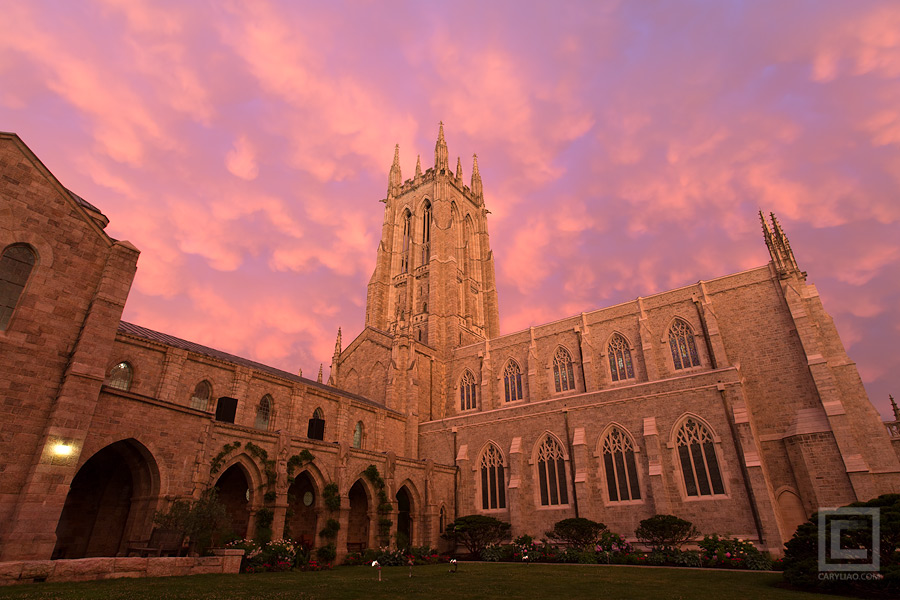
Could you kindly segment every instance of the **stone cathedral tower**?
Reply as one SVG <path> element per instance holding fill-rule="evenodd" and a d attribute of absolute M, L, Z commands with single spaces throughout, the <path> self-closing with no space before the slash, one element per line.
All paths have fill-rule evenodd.
<path fill-rule="evenodd" d="M 332 382 L 340 388 L 361 394 L 407 416 L 408 454 L 414 456 L 416 423 L 442 416 L 445 405 L 446 369 L 453 349 L 499 336 L 499 317 L 493 256 L 490 247 L 481 176 L 474 156 L 470 185 L 465 184 L 459 158 L 454 172 L 450 167 L 448 150 L 441 122 L 434 152 L 434 167 L 422 171 L 419 157 L 414 177 L 403 181 L 397 145 L 389 174 L 381 241 L 378 246 L 375 270 L 367 287 L 366 328 L 344 351 L 337 349 L 332 367 Z"/>
<path fill-rule="evenodd" d="M 464 185 L 461 164 L 458 158 L 455 174 L 449 169 L 448 152 L 441 123 L 435 149 L 435 166 L 422 173 L 419 160 L 413 179 L 402 182 L 399 160 L 399 146 L 395 148 L 394 160 L 390 170 L 381 242 L 378 247 L 376 267 L 368 286 L 366 325 L 393 334 L 410 335 L 416 340 L 439 350 L 498 336 L 499 322 L 493 258 L 490 248 L 481 179 L 476 156 L 474 160 L 470 186 Z"/>

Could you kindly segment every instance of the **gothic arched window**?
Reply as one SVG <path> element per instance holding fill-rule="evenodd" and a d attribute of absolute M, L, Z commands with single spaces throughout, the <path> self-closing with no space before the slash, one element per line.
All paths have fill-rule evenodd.
<path fill-rule="evenodd" d="M 7 247 L 0 257 L 0 331 L 5 330 L 10 320 L 36 261 L 36 256 L 29 246 L 21 244 L 16 244 Z"/>
<path fill-rule="evenodd" d="M 430 259 L 430 236 L 432 220 L 432 209 L 431 204 L 427 199 L 424 205 L 422 238 L 422 263 L 423 265 L 428 263 Z"/>
<path fill-rule="evenodd" d="M 605 437 L 602 446 L 602 453 L 609 500 L 613 502 L 620 501 L 636 500 L 640 499 L 640 492 L 635 457 L 634 447 L 630 438 L 623 430 L 614 426 Z"/>
<path fill-rule="evenodd" d="M 518 364 L 514 361 L 510 359 L 504 371 L 505 402 L 510 402 L 520 400 L 523 398 L 521 371 Z"/>
<path fill-rule="evenodd" d="M 570 354 L 565 348 L 559 346 L 553 360 L 553 365 L 555 388 L 556 392 L 571 390 L 575 388 L 574 370 Z"/>
<path fill-rule="evenodd" d="M 270 425 L 273 403 L 272 397 L 267 394 L 260 401 L 257 407 L 255 426 L 257 429 L 268 430 Z"/>
<path fill-rule="evenodd" d="M 608 347 L 609 362 L 612 381 L 617 381 L 634 378 L 634 373 L 631 354 L 628 343 L 622 335 L 616 334 L 610 341 Z"/>
<path fill-rule="evenodd" d="M 476 408 L 476 389 L 474 375 L 467 369 L 460 380 L 460 410 L 468 410 Z"/>
<path fill-rule="evenodd" d="M 482 455 L 480 463 L 482 508 L 484 510 L 502 509 L 506 508 L 505 495 L 505 482 L 503 460 L 501 452 L 494 444 L 490 444 Z"/>
<path fill-rule="evenodd" d="M 541 505 L 547 506 L 552 505 L 563 505 L 568 504 L 568 497 L 564 455 L 560 444 L 548 434 L 542 442 L 538 450 L 537 463 Z"/>
<path fill-rule="evenodd" d="M 688 496 L 701 496 L 725 493 L 715 448 L 714 438 L 708 427 L 695 418 L 688 418 L 677 431 L 676 438 L 676 445 L 685 485 L 685 491 Z"/>
<path fill-rule="evenodd" d="M 317 407 L 308 423 L 308 432 L 307 436 L 309 439 L 320 440 L 324 440 L 325 421 L 323 412 L 321 408 Z"/>
<path fill-rule="evenodd" d="M 404 212 L 402 219 L 402 240 L 400 273 L 406 273 L 409 268 L 409 255 L 411 231 L 411 215 L 408 210 Z"/>
<path fill-rule="evenodd" d="M 204 380 L 197 384 L 190 400 L 190 407 L 195 409 L 207 411 L 208 410 L 209 404 L 209 400 L 211 396 L 211 386 L 208 381 Z"/>
<path fill-rule="evenodd" d="M 129 391 L 132 383 L 133 374 L 133 370 L 130 364 L 126 361 L 122 361 L 114 366 L 109 373 L 106 383 L 107 386 L 125 391 Z"/>
<path fill-rule="evenodd" d="M 689 325 L 684 321 L 677 318 L 670 328 L 669 333 L 669 342 L 674 364 L 674 368 L 678 370 L 695 366 L 699 366 L 700 362 L 696 346 L 693 332 Z"/>
<path fill-rule="evenodd" d="M 354 429 L 352 443 L 353 448 L 362 448 L 363 442 L 364 427 L 362 421 L 358 421 Z"/>

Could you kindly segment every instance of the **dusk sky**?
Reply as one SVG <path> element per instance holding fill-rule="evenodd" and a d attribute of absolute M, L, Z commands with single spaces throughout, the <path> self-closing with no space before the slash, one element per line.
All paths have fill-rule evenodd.
<path fill-rule="evenodd" d="M 337 327 L 343 327 L 345 347 L 363 328 L 366 286 L 374 265 L 394 144 L 399 143 L 403 179 L 413 176 L 417 153 L 431 167 L 439 120 L 443 120 L 452 166 L 460 155 L 467 181 L 477 152 L 497 272 L 502 333 L 766 264 L 769 260 L 756 211 L 775 212 L 789 237 L 799 264 L 817 287 L 872 400 L 885 418 L 890 414 L 888 393 L 900 394 L 900 2 L 831 1 L 432 2 L 355 2 L 124 0 L 44 1 L 0 0 L 0 130 L 16 132 L 63 184 L 102 210 L 109 218 L 108 234 L 134 243 L 142 252 L 124 317 L 128 321 L 314 378 L 320 363 L 330 364 Z"/>

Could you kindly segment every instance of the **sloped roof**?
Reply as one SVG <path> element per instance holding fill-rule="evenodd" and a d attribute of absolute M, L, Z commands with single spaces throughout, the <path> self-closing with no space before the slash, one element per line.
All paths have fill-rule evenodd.
<path fill-rule="evenodd" d="M 73 192 L 67 188 L 68 193 L 75 199 L 77 203 L 86 208 L 101 214 L 104 214 L 99 209 L 87 201 L 77 194 Z"/>
<path fill-rule="evenodd" d="M 120 321 L 117 332 L 151 341 L 186 350 L 201 355 L 243 366 L 260 372 L 267 373 L 290 381 L 297 382 L 356 400 L 362 403 L 392 412 L 396 412 L 367 398 L 330 386 L 260 363 L 159 332 L 124 321 Z"/>

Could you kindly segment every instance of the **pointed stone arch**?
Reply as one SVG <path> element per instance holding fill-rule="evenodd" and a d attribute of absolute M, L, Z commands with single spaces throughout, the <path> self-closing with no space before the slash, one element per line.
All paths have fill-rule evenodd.
<path fill-rule="evenodd" d="M 510 357 L 504 364 L 503 369 L 499 372 L 498 377 L 502 381 L 503 399 L 506 403 L 519 401 L 524 399 L 524 384 L 523 371 L 518 361 L 514 358 Z"/>
<path fill-rule="evenodd" d="M 315 465 L 310 464 L 303 467 L 295 476 L 293 481 L 288 489 L 289 506 L 292 512 L 286 523 L 285 534 L 307 547 L 311 547 L 315 545 L 317 533 L 321 528 L 319 522 L 323 510 L 322 493 L 325 483 L 321 473 Z"/>
<path fill-rule="evenodd" d="M 376 361 L 372 367 L 370 372 L 368 397 L 375 401 L 382 402 L 386 402 L 387 378 L 387 370 L 382 362 Z"/>
<path fill-rule="evenodd" d="M 508 458 L 504 453 L 501 445 L 491 438 L 482 445 L 472 465 L 475 481 L 474 508 L 479 511 L 505 510 L 507 506 L 507 488 Z"/>
<path fill-rule="evenodd" d="M 234 534 L 242 538 L 252 535 L 250 517 L 261 503 L 262 496 L 263 478 L 258 466 L 251 456 L 243 452 L 228 460 L 218 472 L 213 486 L 218 490 L 219 499 L 225 506 L 230 517 Z"/>
<path fill-rule="evenodd" d="M 775 493 L 776 500 L 780 518 L 783 529 L 783 539 L 790 539 L 796 531 L 799 526 L 808 520 L 808 515 L 800 496 L 796 489 L 789 486 L 781 486 Z"/>
<path fill-rule="evenodd" d="M 342 387 L 348 392 L 359 395 L 360 393 L 360 376 L 354 368 L 350 368 L 346 373 L 342 373 L 343 384 Z"/>
<path fill-rule="evenodd" d="M 564 344 L 557 344 L 548 366 L 550 371 L 552 382 L 551 392 L 558 393 L 577 391 L 577 381 L 575 375 L 575 365 L 573 352 Z"/>
<path fill-rule="evenodd" d="M 408 545 L 417 545 L 416 542 L 420 536 L 419 527 L 421 521 L 419 514 L 422 505 L 416 486 L 410 479 L 405 479 L 397 488 L 394 498 L 397 503 L 396 528 L 398 540 L 405 536 Z M 398 541 L 398 547 L 402 546 L 402 542 Z"/>
<path fill-rule="evenodd" d="M 601 355 L 605 360 L 605 367 L 608 368 L 611 381 L 616 382 L 636 379 L 635 359 L 638 354 L 634 345 L 627 335 L 615 329 L 607 338 L 601 350 Z"/>
<path fill-rule="evenodd" d="M 82 558 L 98 556 L 115 556 L 125 549 L 129 540 L 140 538 L 149 532 L 160 493 L 160 476 L 157 462 L 149 449 L 135 438 L 127 438 L 108 444 L 91 455 L 82 463 L 72 480 L 56 529 L 57 540 L 52 558 Z"/>
<path fill-rule="evenodd" d="M 598 481 L 603 482 L 602 486 L 606 502 L 612 503 L 629 502 L 637 502 L 642 501 L 641 470 L 638 458 L 641 449 L 634 436 L 627 427 L 617 422 L 611 422 L 603 430 L 598 438 L 594 455 L 598 460 Z"/>
<path fill-rule="evenodd" d="M 532 451 L 531 463 L 533 468 L 535 484 L 534 488 L 535 506 L 568 506 L 573 492 L 569 475 L 569 457 L 566 446 L 557 435 L 549 431 L 546 431 L 537 438 Z"/>
<path fill-rule="evenodd" d="M 347 521 L 347 551 L 352 552 L 368 548 L 375 532 L 372 520 L 377 504 L 376 496 L 362 473 L 349 487 L 347 493 L 349 507 Z"/>
<path fill-rule="evenodd" d="M 694 413 L 686 412 L 676 420 L 671 433 L 669 445 L 673 452 L 672 459 L 681 475 L 679 479 L 680 488 L 684 497 L 697 497 L 722 496 L 727 494 L 726 477 L 723 452 L 720 448 L 721 440 L 711 425 L 704 419 Z"/>
<path fill-rule="evenodd" d="M 709 361 L 704 344 L 702 343 L 703 337 L 702 329 L 695 326 L 690 319 L 676 314 L 669 319 L 660 339 L 660 343 L 667 349 L 666 356 L 666 362 L 673 371 L 677 371 L 701 366 Z"/>
<path fill-rule="evenodd" d="M 457 380 L 457 388 L 460 401 L 459 410 L 462 411 L 472 410 L 478 408 L 477 387 L 477 380 L 472 370 L 468 368 L 464 368 Z"/>

